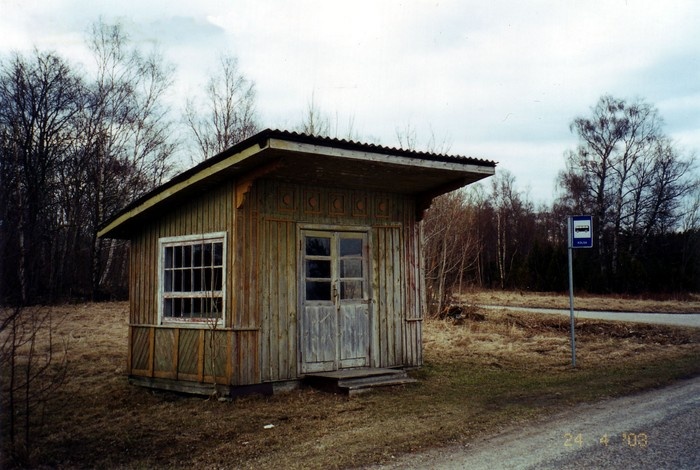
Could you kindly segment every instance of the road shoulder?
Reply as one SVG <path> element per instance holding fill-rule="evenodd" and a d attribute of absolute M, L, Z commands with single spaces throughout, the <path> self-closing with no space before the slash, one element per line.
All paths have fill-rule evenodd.
<path fill-rule="evenodd" d="M 678 451 L 666 448 L 675 444 L 665 442 L 663 428 L 670 418 L 685 417 L 692 410 L 697 413 L 700 402 L 700 377 L 682 380 L 669 386 L 623 397 L 609 399 L 594 403 L 576 405 L 572 409 L 537 421 L 525 427 L 509 429 L 492 436 L 486 436 L 463 445 L 431 450 L 420 454 L 405 455 L 388 464 L 370 468 L 379 469 L 397 469 L 430 468 L 453 469 L 514 469 L 567 467 L 566 462 L 575 461 L 581 462 L 580 456 L 586 453 L 604 452 L 604 458 L 612 458 L 615 453 L 627 458 L 639 458 L 641 463 L 652 453 L 663 456 L 667 451 L 679 458 L 683 458 Z"/>

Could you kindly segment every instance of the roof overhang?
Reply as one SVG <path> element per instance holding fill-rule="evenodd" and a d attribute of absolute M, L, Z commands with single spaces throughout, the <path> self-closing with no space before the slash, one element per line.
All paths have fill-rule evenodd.
<path fill-rule="evenodd" d="M 184 172 L 130 204 L 103 224 L 98 233 L 99 237 L 127 238 L 146 218 L 176 205 L 216 186 L 225 180 L 246 178 L 250 184 L 255 178 L 266 177 L 293 183 L 308 184 L 404 194 L 416 196 L 421 210 L 426 208 L 435 197 L 495 174 L 495 162 L 462 157 L 423 153 L 335 139 L 317 137 L 283 131 L 266 130 Z"/>

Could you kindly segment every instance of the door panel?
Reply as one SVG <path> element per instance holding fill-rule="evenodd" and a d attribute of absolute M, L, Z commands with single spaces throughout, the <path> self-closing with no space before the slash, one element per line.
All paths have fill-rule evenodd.
<path fill-rule="evenodd" d="M 337 236 L 337 273 L 336 284 L 339 291 L 336 299 L 338 311 L 339 335 L 339 368 L 368 366 L 369 346 L 369 311 L 367 270 L 367 235 L 363 233 L 347 233 L 339 232 Z"/>
<path fill-rule="evenodd" d="M 369 333 L 370 329 L 368 267 L 368 238 L 366 232 L 324 231 L 303 230 L 301 234 L 300 281 L 301 316 L 300 321 L 300 356 L 302 373 L 335 370 L 341 368 L 365 366 L 369 364 Z"/>
<path fill-rule="evenodd" d="M 337 335 L 335 315 L 335 309 L 331 306 L 307 306 L 304 310 L 300 332 L 302 355 L 304 359 L 304 372 L 316 372 L 334 370 L 336 361 L 336 339 Z"/>
<path fill-rule="evenodd" d="M 339 343 L 340 349 L 339 368 L 358 367 L 368 366 L 369 326 L 368 308 L 366 304 L 358 303 L 360 304 L 340 304 L 338 320 L 339 326 Z"/>

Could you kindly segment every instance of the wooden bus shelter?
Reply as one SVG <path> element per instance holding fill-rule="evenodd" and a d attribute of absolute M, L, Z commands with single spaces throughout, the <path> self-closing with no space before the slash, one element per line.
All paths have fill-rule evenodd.
<path fill-rule="evenodd" d="M 235 394 L 254 391 L 269 392 L 298 383 L 307 374 L 359 368 L 402 368 L 422 365 L 422 320 L 426 305 L 421 252 L 421 217 L 435 197 L 494 174 L 496 163 L 477 159 L 418 152 L 277 130 L 265 130 L 183 173 L 125 207 L 102 226 L 98 236 L 130 240 L 128 374 L 134 384 L 185 392 Z"/>

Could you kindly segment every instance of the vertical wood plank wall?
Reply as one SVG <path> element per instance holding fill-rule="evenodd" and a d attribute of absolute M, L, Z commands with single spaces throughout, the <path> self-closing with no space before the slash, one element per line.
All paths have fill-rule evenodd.
<path fill-rule="evenodd" d="M 372 288 L 370 362 L 374 367 L 417 366 L 422 364 L 422 316 L 425 300 L 420 264 L 421 254 L 420 228 L 415 219 L 414 200 L 399 195 L 297 185 L 270 180 L 260 180 L 253 184 L 237 209 L 235 183 L 228 182 L 207 192 L 152 222 L 133 239 L 131 243 L 129 369 L 132 375 L 235 385 L 244 385 L 298 378 L 297 313 L 297 232 L 299 225 L 358 226 L 370 228 L 370 283 Z M 216 232 L 227 231 L 226 325 L 215 331 L 158 324 L 158 240 L 163 237 Z"/>
<path fill-rule="evenodd" d="M 292 379 L 298 377 L 297 324 L 298 315 L 297 282 L 297 225 L 314 226 L 370 227 L 370 283 L 372 288 L 370 363 L 373 367 L 417 366 L 422 364 L 422 303 L 424 293 L 420 281 L 420 247 L 413 200 L 393 194 L 287 184 L 270 180 L 262 180 L 254 185 L 254 196 L 260 211 L 260 241 L 262 249 L 258 264 L 260 283 L 257 297 L 261 299 L 262 377 L 264 381 Z"/>
<path fill-rule="evenodd" d="M 148 224 L 131 242 L 130 259 L 130 309 L 129 370 L 132 375 L 223 384 L 240 385 L 260 382 L 259 360 L 257 355 L 259 339 L 259 329 L 252 315 L 237 315 L 249 309 L 232 308 L 240 303 L 241 292 L 237 285 L 240 279 L 235 270 L 240 265 L 236 261 L 239 244 L 236 240 L 236 225 L 235 186 L 233 182 L 226 182 Z M 158 250 L 159 238 L 227 231 L 226 288 L 226 324 L 216 329 L 180 327 L 176 325 L 158 325 Z M 242 236 L 250 238 L 249 224 L 239 223 L 243 228 Z"/>

